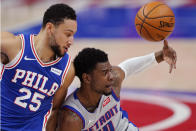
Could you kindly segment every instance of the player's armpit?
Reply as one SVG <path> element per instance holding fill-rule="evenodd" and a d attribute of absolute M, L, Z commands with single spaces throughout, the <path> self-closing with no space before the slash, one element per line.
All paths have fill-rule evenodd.
<path fill-rule="evenodd" d="M 81 131 L 83 127 L 83 126 L 82 122 L 83 123 L 80 117 L 74 112 L 66 108 L 65 108 L 61 110 L 60 115 L 59 124 L 58 131 Z"/>
<path fill-rule="evenodd" d="M 2 64 L 6 64 L 9 63 L 9 59 L 7 55 L 8 54 L 3 53 L 5 52 L 0 52 L 1 54 L 1 62 Z"/>

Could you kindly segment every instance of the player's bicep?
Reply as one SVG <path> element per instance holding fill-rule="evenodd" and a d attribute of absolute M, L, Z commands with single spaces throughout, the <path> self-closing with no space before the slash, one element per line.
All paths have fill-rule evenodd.
<path fill-rule="evenodd" d="M 22 47 L 22 43 L 20 37 L 18 36 L 13 35 L 12 33 L 6 32 L 1 32 L 1 39 L 0 43 L 1 47 L 0 50 L 1 48 L 1 62 L 4 64 L 6 64 L 14 58 L 15 58 L 15 57 Z"/>
<path fill-rule="evenodd" d="M 68 88 L 72 82 L 75 76 L 75 69 L 73 64 L 71 61 L 70 65 L 71 64 L 68 71 L 66 76 L 64 78 L 62 85 L 63 88 Z"/>
<path fill-rule="evenodd" d="M 66 76 L 64 79 L 64 80 L 61 86 L 57 91 L 54 96 L 53 101 L 53 109 L 60 108 L 60 107 L 64 100 L 67 94 L 68 87 L 69 87 L 73 80 L 75 76 L 75 72 L 72 62 L 70 66 L 70 67 Z"/>
<path fill-rule="evenodd" d="M 81 131 L 83 127 L 81 118 L 74 112 L 66 108 L 65 108 L 61 110 L 60 117 L 61 117 L 59 121 L 59 131 Z"/>
<path fill-rule="evenodd" d="M 123 81 L 125 77 L 125 73 L 124 72 L 121 68 L 117 66 L 113 66 L 112 68 L 112 72 L 114 81 L 113 85 L 116 86 L 121 86 L 122 82 Z"/>
<path fill-rule="evenodd" d="M 120 97 L 120 93 L 122 81 L 123 81 L 125 77 L 125 73 L 124 72 L 121 68 L 117 66 L 113 66 L 112 68 L 113 80 L 113 90 L 118 97 Z"/>

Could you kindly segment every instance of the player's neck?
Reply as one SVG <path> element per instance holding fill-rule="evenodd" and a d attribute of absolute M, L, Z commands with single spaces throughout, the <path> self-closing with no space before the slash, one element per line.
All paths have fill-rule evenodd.
<path fill-rule="evenodd" d="M 80 88 L 77 94 L 78 97 L 83 106 L 90 112 L 94 112 L 94 110 L 98 107 L 99 103 L 100 100 L 102 95 L 99 94 L 95 92 L 91 91 L 90 92 L 88 88 L 83 89 L 85 88 Z"/>
<path fill-rule="evenodd" d="M 48 44 L 48 40 L 47 36 L 46 36 L 44 31 L 41 31 L 36 37 L 35 35 L 33 39 L 36 52 L 42 62 L 46 63 L 52 61 L 56 58 L 54 53 L 51 48 L 50 48 Z"/>

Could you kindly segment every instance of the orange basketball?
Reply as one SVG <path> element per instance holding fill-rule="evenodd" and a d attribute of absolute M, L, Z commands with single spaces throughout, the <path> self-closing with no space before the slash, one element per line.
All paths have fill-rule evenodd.
<path fill-rule="evenodd" d="M 148 3 L 142 7 L 140 9 L 137 13 L 135 19 L 135 26 L 138 34 L 145 39 L 151 41 L 160 41 L 166 39 L 172 32 L 174 28 L 175 22 L 175 17 L 173 12 L 170 7 L 169 7 L 165 4 L 161 2 L 155 1 L 156 2 L 152 2 Z"/>

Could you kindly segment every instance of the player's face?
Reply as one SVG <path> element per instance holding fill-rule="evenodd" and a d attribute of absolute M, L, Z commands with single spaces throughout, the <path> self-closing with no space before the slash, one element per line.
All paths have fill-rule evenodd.
<path fill-rule="evenodd" d="M 110 71 L 112 71 L 112 67 L 109 62 L 105 62 L 103 63 L 99 63 L 97 64 L 95 69 L 92 73 L 91 78 L 91 84 L 90 82 L 91 86 L 92 90 L 93 90 L 98 93 L 101 94 L 107 95 L 111 94 L 112 90 L 113 78 L 112 72 Z"/>
<path fill-rule="evenodd" d="M 60 57 L 64 56 L 64 55 L 68 50 L 73 43 L 74 35 L 76 33 L 77 29 L 77 22 L 75 20 L 65 19 L 64 22 L 53 28 L 53 31 L 51 32 L 50 41 L 50 45 L 52 49 L 55 53 L 56 55 Z"/>

